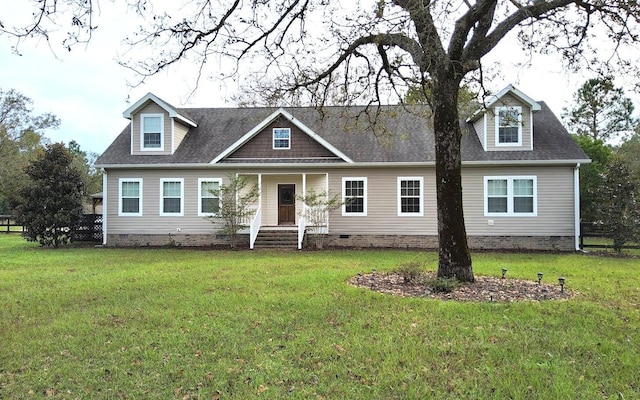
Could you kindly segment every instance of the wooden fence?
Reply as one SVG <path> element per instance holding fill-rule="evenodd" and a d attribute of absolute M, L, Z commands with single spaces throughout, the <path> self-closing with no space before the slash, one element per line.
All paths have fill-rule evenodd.
<path fill-rule="evenodd" d="M 12 215 L 0 215 L 0 232 L 5 233 L 21 233 L 25 230 L 21 225 L 17 225 Z"/>
<path fill-rule="evenodd" d="M 613 240 L 610 236 L 608 227 L 604 224 L 596 222 L 580 222 L 580 249 L 591 248 L 613 248 Z M 626 244 L 621 248 L 626 249 L 640 249 L 640 245 Z M 592 242 L 587 239 L 592 238 L 603 239 Z M 590 243 L 584 243 L 586 238 Z"/>
<path fill-rule="evenodd" d="M 76 242 L 102 242 L 102 230 L 103 216 L 100 214 L 84 214 L 79 224 L 75 229 L 72 236 L 72 240 Z M 0 215 L 0 232 L 5 233 L 23 233 L 25 228 L 15 223 L 13 216 L 9 215 Z"/>

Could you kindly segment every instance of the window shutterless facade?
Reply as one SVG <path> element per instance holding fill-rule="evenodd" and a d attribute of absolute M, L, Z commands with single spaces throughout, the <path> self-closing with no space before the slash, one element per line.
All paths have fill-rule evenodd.
<path fill-rule="evenodd" d="M 511 106 L 509 107 L 497 107 L 495 110 L 496 132 L 496 146 L 515 146 L 522 145 L 522 107 L 518 106 Z"/>
<path fill-rule="evenodd" d="M 398 212 L 398 216 L 423 216 L 424 214 L 423 206 L 424 202 L 423 177 L 397 177 Z"/>
<path fill-rule="evenodd" d="M 514 176 L 504 177 L 494 176 L 484 178 L 485 208 L 485 216 L 537 216 L 537 177 L 533 176 Z"/>
<path fill-rule="evenodd" d="M 273 149 L 290 149 L 291 145 L 291 128 L 273 128 Z"/>
<path fill-rule="evenodd" d="M 367 178 L 352 178 L 344 177 L 342 180 L 342 190 L 343 188 L 342 199 L 343 203 L 342 210 L 342 216 L 367 216 Z"/>
<path fill-rule="evenodd" d="M 220 204 L 219 191 L 222 184 L 222 180 L 218 178 L 200 178 L 198 181 L 198 188 L 199 192 L 198 197 L 199 198 L 198 211 L 198 216 L 211 216 L 217 214 L 220 209 Z"/>
<path fill-rule="evenodd" d="M 164 150 L 164 114 L 140 114 L 140 127 L 141 135 L 140 133 L 141 151 L 160 151 Z"/>
<path fill-rule="evenodd" d="M 139 178 L 119 178 L 119 207 L 118 212 L 119 216 L 142 216 L 142 193 L 143 181 Z"/>
<path fill-rule="evenodd" d="M 179 178 L 160 179 L 160 216 L 182 216 L 184 212 L 184 179 Z"/>

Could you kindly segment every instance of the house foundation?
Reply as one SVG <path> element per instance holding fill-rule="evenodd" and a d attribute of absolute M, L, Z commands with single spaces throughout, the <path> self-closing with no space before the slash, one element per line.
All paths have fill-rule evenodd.
<path fill-rule="evenodd" d="M 570 236 L 471 236 L 467 239 L 470 250 L 479 250 L 512 251 L 516 250 L 531 251 L 574 251 L 574 237 Z M 106 246 L 111 247 L 214 247 L 229 246 L 229 241 L 227 235 L 207 234 L 177 234 L 163 235 L 141 234 L 113 234 L 107 236 Z M 324 243 L 325 248 L 388 248 L 437 250 L 438 246 L 437 236 L 431 235 L 361 235 L 329 234 Z M 244 249 L 249 247 L 249 235 L 238 235 L 237 246 Z M 308 235 L 305 239 L 304 247 L 314 246 Z"/>

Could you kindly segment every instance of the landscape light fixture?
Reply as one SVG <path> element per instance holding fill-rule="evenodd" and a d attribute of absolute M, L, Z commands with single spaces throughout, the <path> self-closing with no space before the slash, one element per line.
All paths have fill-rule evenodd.
<path fill-rule="evenodd" d="M 502 268 L 501 273 L 502 271 L 501 279 L 505 279 L 505 276 L 508 270 L 506 268 Z"/>
<path fill-rule="evenodd" d="M 543 277 L 543 273 L 542 272 L 538 272 L 537 274 L 538 284 L 541 284 L 541 281 Z"/>
<path fill-rule="evenodd" d="M 558 279 L 561 289 L 561 293 L 565 292 L 564 291 L 565 279 L 564 277 L 559 277 L 559 279 Z"/>

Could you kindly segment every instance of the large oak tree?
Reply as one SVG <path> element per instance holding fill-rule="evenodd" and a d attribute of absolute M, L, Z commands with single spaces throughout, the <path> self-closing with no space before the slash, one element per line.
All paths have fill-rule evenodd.
<path fill-rule="evenodd" d="M 253 88 L 276 98 L 301 100 L 320 106 L 336 99 L 343 103 L 378 104 L 400 99 L 409 85 L 427 85 L 436 140 L 436 170 L 438 213 L 439 257 L 438 276 L 474 280 L 464 222 L 461 179 L 461 130 L 457 107 L 459 86 L 471 74 L 482 79 L 482 59 L 512 32 L 528 51 L 559 52 L 570 67 L 615 67 L 629 70 L 636 67 L 637 53 L 628 46 L 638 42 L 639 6 L 635 0 L 348 0 L 191 0 L 180 9 L 167 12 L 158 9 L 160 3 L 147 0 L 128 0 L 148 23 L 131 36 L 132 58 L 122 62 L 144 76 L 153 75 L 180 61 L 200 65 L 196 79 L 206 75 L 254 82 Z M 64 10 L 72 14 L 70 36 L 65 39 L 65 46 L 88 39 L 96 25 L 94 8 L 97 1 L 53 0 L 34 0 L 34 20 L 26 27 L 2 28 L 20 40 L 33 35 L 46 35 Z M 593 49 L 595 43 L 604 47 Z"/>

